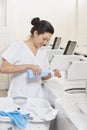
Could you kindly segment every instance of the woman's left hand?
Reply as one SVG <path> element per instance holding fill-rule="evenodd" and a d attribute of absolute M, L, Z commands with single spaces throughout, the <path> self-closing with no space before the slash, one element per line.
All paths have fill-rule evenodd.
<path fill-rule="evenodd" d="M 58 69 L 54 69 L 53 72 L 54 72 L 54 76 L 58 77 L 59 78 L 63 77 L 62 76 L 59 71 Z"/>

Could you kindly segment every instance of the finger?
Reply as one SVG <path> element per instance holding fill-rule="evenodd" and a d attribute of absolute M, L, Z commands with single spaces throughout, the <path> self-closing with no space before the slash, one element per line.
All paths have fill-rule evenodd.
<path fill-rule="evenodd" d="M 61 78 L 61 74 L 59 73 L 58 72 L 58 77 Z"/>
<path fill-rule="evenodd" d="M 38 66 L 36 66 L 35 69 L 35 75 L 40 75 L 42 72 L 41 68 Z"/>
<path fill-rule="evenodd" d="M 33 73 L 36 77 L 37 71 L 36 73 L 36 68 L 33 68 Z"/>

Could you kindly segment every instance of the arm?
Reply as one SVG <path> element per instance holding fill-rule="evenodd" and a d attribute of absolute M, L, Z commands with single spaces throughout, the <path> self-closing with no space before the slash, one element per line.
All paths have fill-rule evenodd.
<path fill-rule="evenodd" d="M 52 74 L 50 73 L 45 77 L 42 78 L 42 80 L 46 80 L 51 78 L 51 77 L 55 76 L 56 77 L 61 78 L 62 77 L 58 69 L 54 69 L 54 71 L 53 69 L 54 75 L 52 76 Z"/>
<path fill-rule="evenodd" d="M 42 77 L 42 80 L 47 80 L 51 78 L 52 77 L 50 72 L 46 77 Z"/>
<path fill-rule="evenodd" d="M 3 63 L 1 64 L 0 71 L 2 73 L 7 73 L 8 74 L 15 73 L 27 70 L 28 69 L 32 69 L 34 74 L 36 75 L 36 74 L 37 69 L 40 75 L 41 73 L 42 72 L 40 67 L 37 65 L 27 64 L 19 65 L 15 65 L 10 63 L 4 59 L 3 58 Z"/>

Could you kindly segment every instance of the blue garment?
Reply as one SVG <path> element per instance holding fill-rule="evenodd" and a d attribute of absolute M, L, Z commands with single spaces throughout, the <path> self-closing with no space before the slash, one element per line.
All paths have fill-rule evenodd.
<path fill-rule="evenodd" d="M 18 111 L 16 110 L 12 112 L 6 112 L 0 111 L 0 116 L 8 116 L 13 124 L 19 129 L 21 129 L 25 128 L 27 124 L 27 120 L 29 119 L 29 114 L 22 114 Z"/>

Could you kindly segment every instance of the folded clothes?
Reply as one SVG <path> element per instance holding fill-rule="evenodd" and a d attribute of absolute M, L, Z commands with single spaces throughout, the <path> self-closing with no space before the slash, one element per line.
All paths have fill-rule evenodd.
<path fill-rule="evenodd" d="M 34 75 L 32 70 L 30 68 L 28 71 L 27 69 L 28 78 L 32 78 L 39 77 L 43 77 L 47 76 L 50 72 L 49 70 L 47 71 L 42 71 L 41 75 L 38 75 L 38 72 L 36 76 Z"/>
<path fill-rule="evenodd" d="M 0 116 L 8 116 L 13 124 L 19 129 L 24 129 L 26 127 L 28 119 L 29 119 L 29 114 L 22 114 L 18 111 L 16 110 L 12 112 L 8 112 L 0 111 Z"/>

